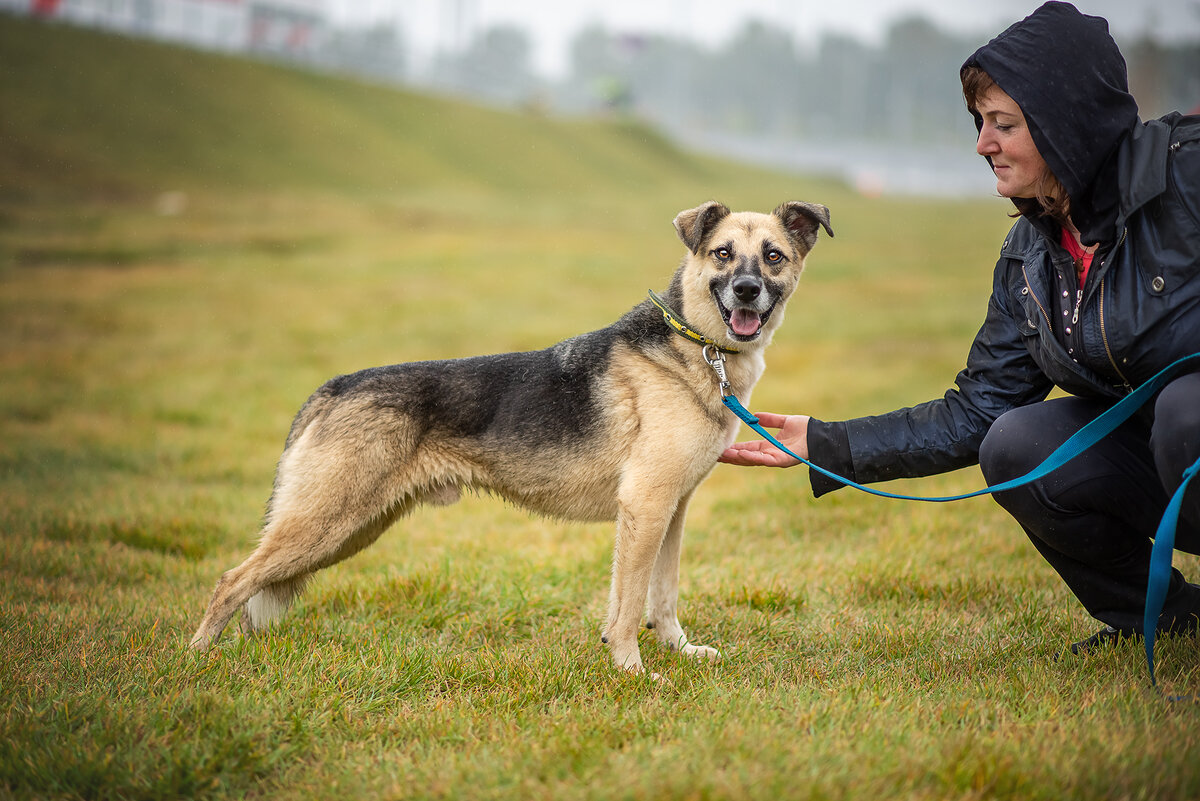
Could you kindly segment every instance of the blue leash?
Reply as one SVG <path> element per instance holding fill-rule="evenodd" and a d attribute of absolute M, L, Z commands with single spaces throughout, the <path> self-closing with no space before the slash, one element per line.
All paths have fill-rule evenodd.
<path fill-rule="evenodd" d="M 976 491 L 955 496 L 927 497 L 896 494 L 867 487 L 831 472 L 792 452 L 759 424 L 758 418 L 748 411 L 735 396 L 724 391 L 726 384 L 722 368 L 717 371 L 722 380 L 723 402 L 739 419 L 783 452 L 822 474 L 861 491 L 884 498 L 943 503 L 1004 491 L 1030 483 L 1061 467 L 1112 432 L 1130 417 L 1188 364 L 1200 364 L 1200 352 L 1176 360 L 1065 441 L 1038 466 L 1024 476 Z M 1183 481 L 1172 497 L 1160 522 L 1152 550 L 1144 620 L 1144 633 L 1147 661 L 1152 684 L 1156 684 L 1153 658 L 1154 636 L 1163 606 L 1170 577 L 1176 529 L 1184 492 L 1200 469 L 1199 460 L 1184 472 Z"/>
<path fill-rule="evenodd" d="M 1163 607 L 1170 578 L 1176 530 L 1184 493 L 1190 482 L 1200 471 L 1200 459 L 1184 472 L 1182 482 L 1173 495 L 1160 521 L 1152 550 L 1143 625 L 1146 656 L 1152 685 L 1156 683 L 1153 654 L 1157 622 Z"/>

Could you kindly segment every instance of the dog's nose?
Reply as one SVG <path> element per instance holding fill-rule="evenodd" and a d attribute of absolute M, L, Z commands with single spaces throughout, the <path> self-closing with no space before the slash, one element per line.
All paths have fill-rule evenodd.
<path fill-rule="evenodd" d="M 732 285 L 733 293 L 740 301 L 748 303 L 754 301 L 760 294 L 762 289 L 762 285 L 759 279 L 749 276 L 739 276 L 733 280 Z"/>

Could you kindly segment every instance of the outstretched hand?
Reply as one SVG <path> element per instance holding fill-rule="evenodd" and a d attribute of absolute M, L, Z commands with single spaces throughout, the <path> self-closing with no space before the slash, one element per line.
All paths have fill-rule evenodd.
<path fill-rule="evenodd" d="M 742 466 L 792 467 L 801 462 L 780 450 L 765 439 L 735 443 L 723 452 L 717 461 L 724 463 Z M 767 428 L 778 429 L 777 439 L 791 451 L 804 458 L 808 458 L 807 437 L 809 417 L 805 415 L 783 415 L 765 412 L 756 414 L 761 425 Z"/>

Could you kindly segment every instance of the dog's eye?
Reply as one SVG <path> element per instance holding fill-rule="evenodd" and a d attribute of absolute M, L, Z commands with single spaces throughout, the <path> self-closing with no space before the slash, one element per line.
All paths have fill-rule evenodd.
<path fill-rule="evenodd" d="M 730 249 L 722 247 L 713 251 L 714 256 L 721 261 L 728 261 L 731 257 Z"/>
<path fill-rule="evenodd" d="M 766 259 L 768 262 L 773 264 L 781 261 L 783 257 L 782 253 L 777 250 L 769 250 L 766 255 Z"/>

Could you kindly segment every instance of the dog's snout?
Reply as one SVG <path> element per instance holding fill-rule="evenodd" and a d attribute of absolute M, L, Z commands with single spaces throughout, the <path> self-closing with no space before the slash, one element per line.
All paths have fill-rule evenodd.
<path fill-rule="evenodd" d="M 760 279 L 750 276 L 739 276 L 733 280 L 732 285 L 733 292 L 737 299 L 745 303 L 750 303 L 757 299 L 762 290 L 762 283 Z"/>

